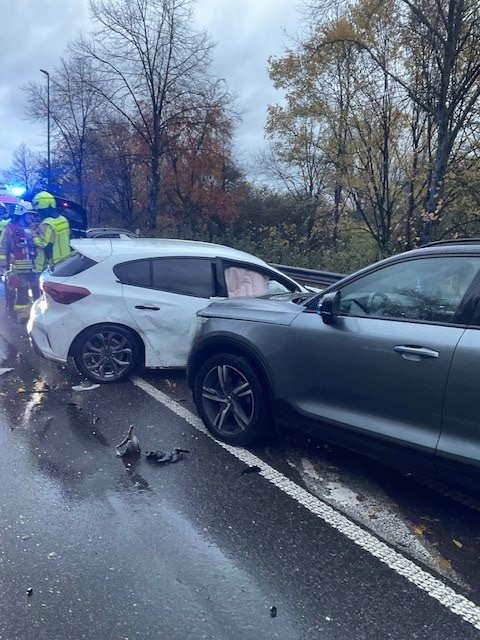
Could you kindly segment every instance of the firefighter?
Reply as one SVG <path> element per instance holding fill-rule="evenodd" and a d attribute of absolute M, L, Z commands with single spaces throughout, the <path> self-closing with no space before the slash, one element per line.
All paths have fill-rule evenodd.
<path fill-rule="evenodd" d="M 32 243 L 25 217 L 27 210 L 21 205 L 17 205 L 14 210 L 10 222 L 6 225 L 4 234 L 0 246 L 0 253 L 5 254 L 7 268 L 6 287 L 10 294 L 6 298 L 7 308 L 12 308 L 18 312 L 28 312 L 30 305 L 30 289 L 34 297 L 38 297 L 39 293 L 35 267 L 35 249 Z M 11 292 L 15 291 L 14 298 Z"/>
<path fill-rule="evenodd" d="M 6 226 L 10 221 L 10 217 L 7 208 L 4 202 L 0 202 L 0 245 L 2 241 L 5 231 Z M 0 255 L 0 270 L 4 270 L 6 267 L 6 257 L 2 252 Z"/>
<path fill-rule="evenodd" d="M 57 211 L 55 198 L 50 193 L 43 191 L 36 194 L 32 200 L 33 208 L 41 218 L 40 224 L 36 230 L 32 230 L 33 242 L 36 246 L 37 252 L 36 267 L 39 274 L 49 266 L 53 266 L 71 254 L 70 243 L 70 227 L 67 218 Z"/>
<path fill-rule="evenodd" d="M 15 295 L 15 292 L 7 287 L 6 278 L 7 267 L 6 256 L 0 248 L 0 275 L 2 277 L 4 284 L 4 293 L 6 309 L 12 309 Z M 6 204 L 0 201 L 0 247 L 2 243 L 6 227 L 11 219 Z"/>

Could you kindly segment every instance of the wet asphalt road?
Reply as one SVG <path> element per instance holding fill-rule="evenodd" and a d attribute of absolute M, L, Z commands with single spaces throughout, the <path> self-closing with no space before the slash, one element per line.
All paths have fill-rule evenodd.
<path fill-rule="evenodd" d="M 2 486 L 0 505 L 0 640 L 85 638 L 103 640 L 138 639 L 343 639 L 480 638 L 480 613 L 475 578 L 478 513 L 405 478 L 398 481 L 393 472 L 367 465 L 403 504 L 410 485 L 412 506 L 404 507 L 414 522 L 415 501 L 428 522 L 440 520 L 445 534 L 434 539 L 439 547 L 450 542 L 452 522 L 462 520 L 461 538 L 472 551 L 467 561 L 448 556 L 464 582 L 462 587 L 442 575 L 424 571 L 418 579 L 411 564 L 402 565 L 402 556 L 391 561 L 391 547 L 365 537 L 365 528 L 347 524 L 308 498 L 292 452 L 307 446 L 301 438 L 281 437 L 264 450 L 251 452 L 259 456 L 262 473 L 242 473 L 255 459 L 248 454 L 235 456 L 201 432 L 187 416 L 191 403 L 180 377 L 149 373 L 142 376 L 156 388 L 168 391 L 179 409 L 174 412 L 135 380 L 78 393 L 70 388 L 82 380 L 72 367 L 64 367 L 39 359 L 29 347 L 24 326 L 1 314 L 0 331 L 5 366 L 14 368 L 0 377 L 0 475 Z M 133 423 L 143 454 L 131 467 L 115 456 L 115 447 Z M 178 463 L 161 466 L 145 461 L 146 450 L 171 450 L 176 446 L 189 451 Z M 362 463 L 352 457 L 350 471 L 362 475 Z M 334 452 L 328 451 L 331 467 L 336 461 Z"/>

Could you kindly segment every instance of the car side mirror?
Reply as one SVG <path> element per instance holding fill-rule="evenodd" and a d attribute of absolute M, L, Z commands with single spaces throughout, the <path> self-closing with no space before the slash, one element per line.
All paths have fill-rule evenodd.
<path fill-rule="evenodd" d="M 323 297 L 321 301 L 320 308 L 320 314 L 324 323 L 330 325 L 336 324 L 335 323 L 340 311 L 341 294 L 342 293 L 338 290 L 334 292 L 326 293 Z"/>

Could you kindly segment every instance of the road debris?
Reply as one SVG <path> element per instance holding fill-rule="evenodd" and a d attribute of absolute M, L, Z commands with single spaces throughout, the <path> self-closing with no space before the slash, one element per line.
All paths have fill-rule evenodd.
<path fill-rule="evenodd" d="M 0 375 L 2 375 L 9 372 L 13 370 L 13 368 L 0 368 Z"/>
<path fill-rule="evenodd" d="M 277 607 L 275 606 L 271 606 L 270 609 L 270 615 L 272 618 L 277 616 Z"/>
<path fill-rule="evenodd" d="M 100 385 L 95 383 L 91 383 L 87 381 L 84 381 L 78 385 L 72 386 L 72 390 L 81 392 L 82 391 L 87 391 L 95 389 L 99 387 L 100 387 Z"/>
<path fill-rule="evenodd" d="M 190 452 L 184 449 L 178 448 L 174 448 L 171 452 L 156 451 L 146 452 L 146 457 L 147 461 L 151 462 L 164 464 L 165 463 L 172 463 L 177 462 L 183 458 L 183 454 Z"/>
<path fill-rule="evenodd" d="M 137 438 L 133 433 L 133 425 L 130 425 L 129 431 L 124 439 L 121 443 L 116 446 L 116 457 L 132 457 L 140 455 L 140 447 L 139 442 Z"/>
<path fill-rule="evenodd" d="M 33 589 L 32 587 L 28 587 L 26 591 L 26 595 L 29 597 L 33 595 Z"/>
<path fill-rule="evenodd" d="M 240 475 L 244 475 L 252 473 L 257 473 L 261 472 L 261 468 L 259 466 L 253 465 L 255 466 L 249 466 L 244 468 L 240 473 Z"/>

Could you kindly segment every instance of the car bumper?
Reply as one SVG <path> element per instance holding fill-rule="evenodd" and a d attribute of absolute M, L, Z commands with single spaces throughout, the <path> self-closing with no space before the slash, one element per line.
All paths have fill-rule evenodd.
<path fill-rule="evenodd" d="M 57 342 L 52 339 L 47 329 L 44 317 L 44 306 L 42 302 L 42 297 L 33 303 L 27 327 L 30 343 L 37 354 L 47 359 L 62 363 L 67 363 L 68 352 L 62 344 L 62 340 Z"/>

